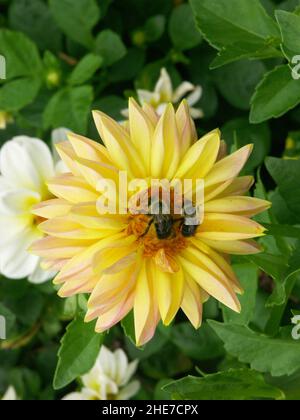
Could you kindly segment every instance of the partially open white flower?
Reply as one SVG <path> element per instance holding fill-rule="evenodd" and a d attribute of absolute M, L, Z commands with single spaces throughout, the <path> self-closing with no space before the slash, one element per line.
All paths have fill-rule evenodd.
<path fill-rule="evenodd" d="M 10 386 L 7 390 L 5 394 L 4 395 L 1 400 L 5 401 L 9 401 L 18 400 L 17 394 L 14 387 L 12 386 Z"/>
<path fill-rule="evenodd" d="M 56 165 L 48 146 L 41 140 L 25 136 L 18 136 L 4 144 L 0 152 L 0 228 L 1 232 L 0 243 L 0 272 L 5 276 L 12 279 L 20 279 L 28 277 L 32 283 L 42 283 L 53 277 L 55 273 L 41 269 L 39 257 L 29 254 L 28 247 L 36 240 L 44 236 L 38 227 L 40 220 L 30 213 L 33 206 L 51 197 L 46 183 L 57 173 L 62 171 L 61 164 Z"/>
<path fill-rule="evenodd" d="M 129 363 L 125 352 L 121 349 L 112 352 L 103 345 L 94 366 L 90 372 L 81 377 L 83 387 L 80 392 L 71 393 L 65 396 L 62 400 L 127 400 L 133 397 L 138 392 L 140 385 L 138 381 L 129 382 L 137 368 L 137 360 Z"/>
<path fill-rule="evenodd" d="M 190 111 L 192 118 L 197 119 L 203 117 L 203 111 L 200 109 L 192 107 L 200 100 L 203 91 L 201 86 L 196 86 L 187 81 L 182 82 L 174 91 L 171 79 L 166 69 L 162 67 L 160 77 L 157 82 L 154 91 L 143 90 L 141 89 L 137 90 L 138 99 L 141 105 L 149 104 L 153 107 L 159 116 L 161 116 L 169 103 L 176 105 L 185 97 L 190 107 Z M 122 111 L 122 116 L 128 117 L 128 109 Z"/>

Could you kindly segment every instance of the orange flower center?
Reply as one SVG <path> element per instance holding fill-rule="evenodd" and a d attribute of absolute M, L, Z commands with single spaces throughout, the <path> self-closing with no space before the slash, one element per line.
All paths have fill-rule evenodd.
<path fill-rule="evenodd" d="M 160 253 L 164 250 L 164 254 L 171 257 L 176 255 L 179 252 L 187 247 L 188 243 L 187 239 L 182 236 L 179 223 L 174 224 L 170 237 L 166 239 L 158 239 L 154 223 L 150 224 L 152 219 L 151 215 L 135 215 L 130 217 L 126 233 L 135 235 L 143 247 L 143 253 L 144 257 L 154 257 L 158 255 L 163 255 Z"/>

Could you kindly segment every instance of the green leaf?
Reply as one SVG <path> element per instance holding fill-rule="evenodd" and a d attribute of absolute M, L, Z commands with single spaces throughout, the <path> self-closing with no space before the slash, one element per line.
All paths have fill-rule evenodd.
<path fill-rule="evenodd" d="M 93 90 L 91 86 L 81 86 L 79 87 L 66 88 L 56 93 L 51 99 L 44 112 L 44 124 L 46 128 L 66 127 L 70 130 L 84 134 L 86 131 L 88 118 L 93 98 Z"/>
<path fill-rule="evenodd" d="M 293 13 L 290 13 L 285 11 L 277 10 L 276 15 L 277 20 L 280 27 L 283 43 L 283 49 L 290 62 L 295 55 L 299 55 L 300 51 L 300 16 Z"/>
<path fill-rule="evenodd" d="M 265 41 L 269 41 L 279 37 L 279 32 L 276 24 L 272 18 L 270 17 L 262 6 L 259 0 L 190 0 L 199 28 L 202 33 L 209 43 L 216 48 L 220 49 L 225 46 L 230 46 L 244 42 L 258 45 L 259 44 L 264 45 Z"/>
<path fill-rule="evenodd" d="M 82 0 L 78 1 L 70 0 L 49 0 L 50 9 L 58 25 L 69 38 L 78 43 L 90 49 L 92 48 L 94 40 L 93 41 L 92 30 L 100 18 L 100 10 L 96 0 Z"/>
<path fill-rule="evenodd" d="M 22 77 L 24 78 L 17 79 L 4 84 L 0 89 L 0 109 L 4 109 L 7 111 L 17 111 L 32 103 L 34 101 L 38 94 L 41 84 L 40 80 L 32 78 L 26 77 Z"/>
<path fill-rule="evenodd" d="M 74 85 L 80 85 L 91 79 L 92 77 L 101 66 L 104 60 L 98 55 L 93 54 L 89 54 L 84 57 L 80 61 L 72 72 L 69 78 L 69 84 Z"/>
<path fill-rule="evenodd" d="M 39 76 L 42 72 L 42 63 L 36 45 L 22 33 L 14 32 L 3 28 L 0 32 L 0 53 L 6 58 L 7 72 L 7 78 L 8 80 L 23 76 Z"/>
<path fill-rule="evenodd" d="M 291 338 L 282 338 L 278 337 L 272 338 L 262 334 L 255 332 L 244 326 L 224 324 L 213 321 L 208 321 L 213 329 L 222 340 L 224 342 L 226 351 L 232 355 L 238 358 L 240 362 L 249 363 L 252 369 L 262 372 L 269 372 L 272 376 L 276 376 L 290 375 L 294 373 L 299 369 L 300 359 L 300 343 Z"/>
<path fill-rule="evenodd" d="M 244 110 L 248 110 L 250 107 L 250 101 L 256 86 L 263 76 L 266 70 L 266 69 L 263 63 L 259 61 L 253 61 L 243 60 L 238 62 L 232 63 L 222 68 L 218 69 L 213 72 L 213 76 L 216 84 L 220 92 L 229 103 L 237 108 Z"/>
<path fill-rule="evenodd" d="M 134 345 L 136 345 L 135 334 L 134 319 L 134 315 L 132 310 L 121 322 L 121 325 L 125 334 L 129 339 L 132 343 Z"/>
<path fill-rule="evenodd" d="M 157 15 L 149 18 L 146 23 L 144 29 L 146 40 L 149 42 L 154 42 L 160 39 L 164 33 L 166 24 L 166 20 L 165 16 L 161 15 Z"/>
<path fill-rule="evenodd" d="M 174 8 L 174 9 L 171 15 L 169 23 L 169 33 L 173 44 L 177 49 L 181 50 L 185 50 L 190 49 L 196 46 L 201 42 L 202 38 L 196 27 L 193 15 L 191 8 L 188 4 L 184 4 Z"/>
<path fill-rule="evenodd" d="M 269 154 L 271 147 L 271 132 L 269 126 L 265 123 L 255 126 L 250 124 L 248 118 L 238 118 L 227 122 L 222 128 L 221 130 L 223 137 L 226 141 L 228 147 L 231 148 L 237 142 L 236 146 L 240 148 L 250 143 L 254 143 L 254 149 L 243 171 L 244 173 L 248 173 L 256 169 L 260 165 L 262 164 L 265 158 Z"/>
<path fill-rule="evenodd" d="M 195 330 L 190 323 L 181 323 L 174 326 L 171 331 L 171 340 L 180 350 L 184 354 L 196 360 L 203 361 L 215 359 L 222 356 L 224 353 L 222 344 L 212 329 L 207 323 L 203 324 L 199 330 Z"/>
<path fill-rule="evenodd" d="M 96 38 L 94 51 L 98 54 L 103 58 L 103 66 L 110 66 L 121 59 L 121 58 L 125 56 L 126 52 L 126 48 L 122 40 L 118 34 L 110 30 L 103 30 Z"/>
<path fill-rule="evenodd" d="M 269 172 L 277 184 L 280 195 L 282 196 L 289 210 L 296 215 L 300 214 L 300 185 L 299 181 L 300 177 L 300 160 L 288 160 L 271 157 L 266 159 L 266 165 Z M 300 223 L 300 217 L 298 216 L 299 220 Z"/>
<path fill-rule="evenodd" d="M 100 347 L 104 339 L 104 335 L 95 333 L 94 328 L 94 323 L 85 324 L 83 315 L 78 315 L 69 325 L 64 336 L 61 341 L 61 346 L 58 353 L 59 359 L 55 374 L 53 385 L 55 389 L 60 389 L 64 387 L 80 376 L 88 372 L 92 368 L 99 353 Z"/>
<path fill-rule="evenodd" d="M 10 338 L 10 333 L 13 329 L 15 326 L 16 320 L 16 316 L 11 310 L 7 308 L 4 304 L 0 303 L 0 316 L 3 316 L 5 319 L 5 327 L 6 337 L 9 338 Z"/>
<path fill-rule="evenodd" d="M 294 227 L 296 226 L 287 225 L 271 224 L 263 223 L 264 227 L 268 230 L 268 234 L 277 237 L 293 238 L 300 239 L 300 227 Z"/>
<path fill-rule="evenodd" d="M 267 382 L 271 384 L 273 386 L 280 388 L 284 393 L 286 397 L 286 400 L 290 400 L 299 401 L 300 399 L 300 371 L 299 371 L 294 374 L 290 376 L 285 376 L 278 378 L 272 378 L 271 376 L 266 378 Z"/>
<path fill-rule="evenodd" d="M 262 375 L 248 369 L 230 369 L 229 371 L 208 375 L 201 378 L 190 376 L 177 380 L 163 387 L 164 391 L 171 393 L 173 399 L 178 400 L 246 400 L 271 399 L 280 400 L 284 399 L 283 392 L 271 385 L 267 385 Z"/>
<path fill-rule="evenodd" d="M 210 69 L 215 69 L 235 61 L 248 58 L 256 59 L 281 58 L 282 56 L 282 52 L 273 47 L 274 41 L 268 42 L 264 44 L 252 42 L 251 43 L 247 42 L 240 41 L 239 43 L 223 48 L 219 51 L 217 56 L 210 65 Z"/>
<path fill-rule="evenodd" d="M 47 5 L 41 0 L 13 0 L 9 10 L 9 19 L 10 25 L 13 29 L 21 31 L 31 38 L 37 45 L 42 50 L 48 49 L 56 51 L 61 49 L 62 34 L 57 26 Z"/>
<path fill-rule="evenodd" d="M 256 266 L 252 264 L 235 264 L 233 268 L 244 290 L 244 294 L 239 297 L 242 309 L 241 313 L 239 314 L 236 313 L 224 306 L 222 307 L 224 320 L 227 323 L 231 323 L 241 325 L 248 325 L 250 322 L 253 316 L 256 304 L 256 296 L 258 284 L 258 270 Z"/>
<path fill-rule="evenodd" d="M 257 87 L 255 92 L 251 100 L 251 105 L 250 122 L 256 124 L 272 118 L 278 118 L 293 108 L 300 103 L 300 83 L 292 78 L 292 71 L 288 65 L 281 65 L 266 74 L 261 82 Z"/>

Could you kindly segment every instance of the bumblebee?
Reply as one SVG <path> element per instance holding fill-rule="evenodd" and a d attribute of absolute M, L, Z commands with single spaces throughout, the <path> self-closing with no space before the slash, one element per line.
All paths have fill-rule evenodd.
<path fill-rule="evenodd" d="M 198 217 L 197 216 L 197 212 L 195 208 L 193 207 L 192 203 L 188 203 L 187 209 L 184 212 L 184 217 L 182 220 L 181 228 L 181 232 L 182 236 L 186 237 L 190 237 L 194 236 L 200 223 L 200 221 Z"/>

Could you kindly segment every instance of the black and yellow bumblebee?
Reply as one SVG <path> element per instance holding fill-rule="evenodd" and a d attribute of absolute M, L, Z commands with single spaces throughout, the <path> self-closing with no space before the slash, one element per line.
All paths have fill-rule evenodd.
<path fill-rule="evenodd" d="M 164 239 L 168 239 L 175 234 L 174 229 L 174 224 L 179 223 L 180 229 L 182 236 L 186 237 L 190 237 L 194 236 L 199 225 L 198 219 L 196 217 L 196 210 L 191 207 L 192 211 L 184 212 L 183 217 L 177 219 L 170 214 L 166 214 L 162 211 L 164 207 L 161 201 L 156 204 L 159 206 L 159 211 L 155 214 L 147 214 L 151 219 L 146 230 L 142 236 L 146 236 L 149 231 L 153 223 L 156 231 L 157 238 L 162 240 Z"/>

